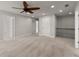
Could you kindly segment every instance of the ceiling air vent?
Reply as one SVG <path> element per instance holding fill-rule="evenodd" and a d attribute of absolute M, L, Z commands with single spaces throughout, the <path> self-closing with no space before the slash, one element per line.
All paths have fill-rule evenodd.
<path fill-rule="evenodd" d="M 69 4 L 65 4 L 65 7 L 69 7 Z"/>

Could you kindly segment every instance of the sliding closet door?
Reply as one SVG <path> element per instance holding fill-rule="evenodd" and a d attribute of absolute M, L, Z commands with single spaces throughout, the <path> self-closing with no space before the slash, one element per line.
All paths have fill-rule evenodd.
<path fill-rule="evenodd" d="M 6 40 L 14 39 L 14 17 L 12 16 L 4 15 L 3 18 L 3 39 Z"/>

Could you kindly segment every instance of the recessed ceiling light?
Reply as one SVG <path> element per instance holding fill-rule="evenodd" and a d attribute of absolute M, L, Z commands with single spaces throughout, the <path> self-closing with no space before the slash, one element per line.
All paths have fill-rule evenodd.
<path fill-rule="evenodd" d="M 31 14 L 27 12 L 26 14 Z"/>
<path fill-rule="evenodd" d="M 32 17 L 34 17 L 33 15 Z"/>
<path fill-rule="evenodd" d="M 59 12 L 63 12 L 63 10 L 59 10 Z"/>
<path fill-rule="evenodd" d="M 69 14 L 72 14 L 72 12 L 69 12 Z"/>
<path fill-rule="evenodd" d="M 47 15 L 44 13 L 42 13 L 42 15 Z"/>
<path fill-rule="evenodd" d="M 51 8 L 54 8 L 56 6 L 52 5 Z"/>

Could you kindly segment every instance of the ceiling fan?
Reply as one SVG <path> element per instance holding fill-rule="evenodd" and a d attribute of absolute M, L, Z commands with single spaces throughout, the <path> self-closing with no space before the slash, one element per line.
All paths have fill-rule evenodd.
<path fill-rule="evenodd" d="M 28 12 L 32 14 L 35 13 L 31 11 L 34 10 L 39 10 L 41 8 L 39 7 L 27 7 L 29 6 L 26 1 L 23 1 L 23 4 L 24 8 L 20 8 L 14 7 L 11 8 L 18 9 L 20 9 L 24 10 L 19 13 Z"/>

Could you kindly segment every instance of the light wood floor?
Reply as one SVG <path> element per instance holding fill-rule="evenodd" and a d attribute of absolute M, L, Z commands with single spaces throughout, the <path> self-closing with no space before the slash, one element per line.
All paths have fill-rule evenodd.
<path fill-rule="evenodd" d="M 58 37 L 54 39 L 53 38 L 45 37 L 32 36 L 30 37 L 26 37 L 18 38 L 15 40 L 0 40 L 0 56 L 4 56 L 7 57 L 5 56 L 9 57 L 7 56 L 12 57 L 74 57 L 75 55 L 75 57 L 79 56 L 79 49 L 75 49 L 69 42 L 68 40 L 75 42 L 74 41 L 73 39 L 69 39 L 63 38 Z"/>

